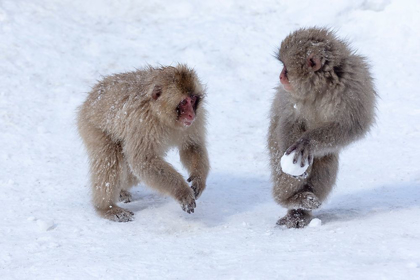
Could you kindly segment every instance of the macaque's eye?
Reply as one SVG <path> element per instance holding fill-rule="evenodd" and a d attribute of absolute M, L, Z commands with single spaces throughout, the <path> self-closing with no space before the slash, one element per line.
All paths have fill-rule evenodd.
<path fill-rule="evenodd" d="M 191 95 L 190 99 L 191 97 L 191 104 L 194 105 L 195 104 L 197 100 L 197 96 L 195 95 Z"/>
<path fill-rule="evenodd" d="M 181 106 L 185 106 L 187 104 L 187 100 L 185 99 L 183 100 L 182 100 L 180 104 Z"/>

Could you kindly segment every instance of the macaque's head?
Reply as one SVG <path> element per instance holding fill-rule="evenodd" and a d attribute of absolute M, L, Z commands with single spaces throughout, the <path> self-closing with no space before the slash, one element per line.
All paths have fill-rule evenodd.
<path fill-rule="evenodd" d="M 172 127 L 181 128 L 186 128 L 191 126 L 199 113 L 201 103 L 204 97 L 204 90 L 195 72 L 184 65 L 179 65 L 176 67 L 168 67 L 162 68 L 160 76 L 159 76 L 151 94 L 152 102 L 160 119 Z"/>
<path fill-rule="evenodd" d="M 300 29 L 287 36 L 282 42 L 277 57 L 283 64 L 283 68 L 280 75 L 280 81 L 285 90 L 297 96 L 301 96 L 313 90 L 322 90 L 336 83 L 340 77 L 342 61 L 349 53 L 346 43 L 338 40 L 335 36 L 333 32 L 327 29 L 309 28 L 311 29 Z"/>

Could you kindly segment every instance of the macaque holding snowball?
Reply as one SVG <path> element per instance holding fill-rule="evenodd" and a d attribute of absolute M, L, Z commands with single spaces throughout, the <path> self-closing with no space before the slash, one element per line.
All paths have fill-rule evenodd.
<path fill-rule="evenodd" d="M 346 146 L 365 135 L 374 121 L 374 111 L 376 100 L 376 95 L 371 75 L 365 59 L 350 49 L 347 43 L 337 38 L 331 30 L 320 28 L 303 28 L 292 33 L 283 40 L 277 58 L 284 64 L 279 78 L 282 85 L 277 91 L 271 109 L 271 119 L 268 137 L 268 145 L 271 163 L 274 200 L 289 210 L 286 216 L 278 220 L 277 224 L 293 228 L 300 228 L 305 226 L 312 220 L 311 211 L 318 208 L 327 197 L 335 183 L 338 169 L 339 152 Z M 289 159 L 301 167 L 310 166 L 302 176 L 295 176 L 285 173 L 280 162 L 282 157 L 293 154 Z"/>

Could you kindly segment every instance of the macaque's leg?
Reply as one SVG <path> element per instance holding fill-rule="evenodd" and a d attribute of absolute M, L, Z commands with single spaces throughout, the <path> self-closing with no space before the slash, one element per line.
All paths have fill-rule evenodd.
<path fill-rule="evenodd" d="M 124 160 L 121 151 L 121 146 L 113 142 L 108 136 L 98 129 L 91 127 L 84 127 L 89 129 L 89 135 L 85 138 L 85 142 L 90 158 L 90 167 L 93 204 L 98 213 L 104 217 L 113 221 L 126 222 L 132 220 L 133 213 L 117 206 L 116 203 L 120 194 L 120 180 L 122 173 L 122 161 Z"/>
<path fill-rule="evenodd" d="M 120 195 L 119 199 L 121 202 L 128 203 L 132 201 L 132 196 L 129 190 L 131 188 L 136 185 L 140 182 L 138 178 L 132 173 L 126 161 L 124 161 L 123 170 L 123 175 L 121 179 L 121 184 L 120 182 L 121 188 Z"/>

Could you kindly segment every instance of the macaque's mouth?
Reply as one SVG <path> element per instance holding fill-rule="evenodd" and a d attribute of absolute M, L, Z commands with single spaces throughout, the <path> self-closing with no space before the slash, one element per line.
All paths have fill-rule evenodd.
<path fill-rule="evenodd" d="M 181 122 L 184 126 L 189 127 L 191 125 L 193 125 L 191 124 L 195 121 L 194 120 L 190 121 L 186 120 L 184 120 Z"/>
<path fill-rule="evenodd" d="M 286 84 L 282 83 L 282 85 L 283 89 L 287 91 L 287 92 L 291 92 L 292 90 L 292 88 L 290 84 Z"/>

